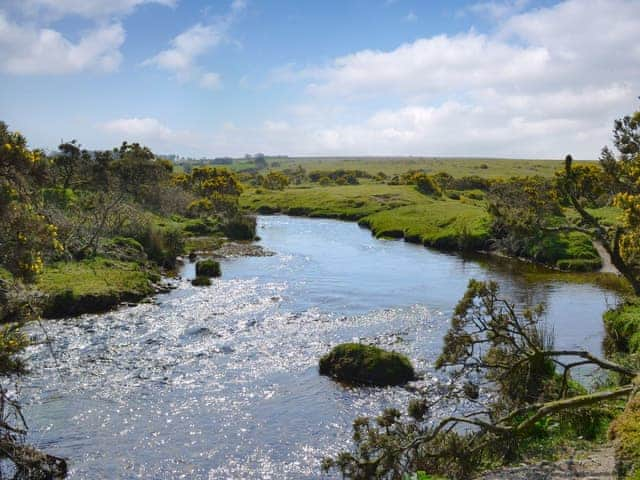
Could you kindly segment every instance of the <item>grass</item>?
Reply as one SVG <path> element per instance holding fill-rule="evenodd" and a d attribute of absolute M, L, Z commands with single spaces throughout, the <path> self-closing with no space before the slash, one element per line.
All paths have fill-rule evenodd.
<path fill-rule="evenodd" d="M 390 185 L 378 183 L 364 183 L 359 185 L 333 186 L 304 185 L 291 187 L 281 191 L 269 191 L 249 189 L 241 196 L 241 205 L 245 208 L 262 213 L 272 213 L 279 212 L 291 215 L 357 220 L 362 225 L 370 228 L 376 237 L 399 238 L 439 249 L 464 251 L 486 249 L 490 234 L 490 218 L 487 212 L 483 192 L 475 190 L 455 192 L 442 196 L 422 195 L 413 185 Z M 587 235 L 579 232 L 548 234 L 527 253 L 527 257 L 556 268 L 569 271 L 593 271 L 601 266 L 600 258 Z M 593 211 L 607 218 L 614 218 L 617 214 L 615 209 L 608 208 Z"/>
<path fill-rule="evenodd" d="M 291 158 L 268 159 L 269 164 L 275 160 L 280 164 L 276 169 L 296 168 L 299 164 L 309 172 L 317 170 L 324 171 L 341 169 L 350 170 L 362 170 L 373 175 L 382 172 L 389 176 L 398 175 L 410 170 L 424 170 L 428 173 L 446 172 L 456 177 L 476 175 L 486 178 L 539 175 L 550 178 L 559 169 L 563 168 L 563 162 L 559 160 L 529 160 L 486 158 L 405 157 L 289 157 Z M 254 167 L 254 163 L 242 160 L 234 162 L 232 168 L 239 171 Z M 574 162 L 580 164 L 584 162 Z"/>
<path fill-rule="evenodd" d="M 13 280 L 13 275 L 9 271 L 5 269 L 0 267 L 0 280 L 11 281 Z"/>
<path fill-rule="evenodd" d="M 616 309 L 608 311 L 604 314 L 604 321 L 606 333 L 605 342 L 605 347 L 608 352 L 617 352 L 635 354 L 640 353 L 640 300 L 634 298 L 619 306 Z"/>
<path fill-rule="evenodd" d="M 411 185 L 365 184 L 352 186 L 305 187 L 291 188 L 282 191 L 258 193 L 254 190 L 249 191 L 240 198 L 244 207 L 260 212 L 280 212 L 292 215 L 358 220 L 363 225 L 369 227 L 376 236 L 400 238 L 441 248 L 476 248 L 488 237 L 487 216 L 482 201 L 470 200 L 465 197 L 455 200 L 445 197 L 434 197 L 421 194 Z"/>
<path fill-rule="evenodd" d="M 640 479 L 640 398 L 636 394 L 628 403 L 623 413 L 616 418 L 613 422 L 610 429 L 610 437 L 614 442 L 616 450 L 616 459 L 618 463 L 619 474 L 625 476 L 619 478 L 636 479 Z"/>
<path fill-rule="evenodd" d="M 153 293 L 152 281 L 157 281 L 160 277 L 155 273 L 141 267 L 138 263 L 113 260 L 98 257 L 91 259 L 74 262 L 61 262 L 46 266 L 45 270 L 37 279 L 36 286 L 49 297 L 44 313 L 44 317 L 58 317 L 107 310 L 124 301 L 136 301 Z"/>
<path fill-rule="evenodd" d="M 419 204 L 401 207 L 376 213 L 360 219 L 360 223 L 369 227 L 377 237 L 393 237 L 404 238 L 409 241 L 443 249 L 468 250 L 483 248 L 489 236 L 489 218 L 484 208 L 474 204 L 447 199 L 438 200 L 428 199 Z"/>

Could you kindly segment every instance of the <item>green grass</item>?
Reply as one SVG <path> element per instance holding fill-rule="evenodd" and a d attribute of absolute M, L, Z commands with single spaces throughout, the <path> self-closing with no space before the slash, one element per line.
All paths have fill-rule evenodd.
<path fill-rule="evenodd" d="M 615 309 L 609 311 L 604 314 L 604 321 L 606 333 L 605 342 L 605 349 L 610 353 L 614 352 L 629 353 L 633 354 L 640 353 L 640 300 L 636 298 L 632 298 Z"/>
<path fill-rule="evenodd" d="M 489 217 L 484 208 L 475 204 L 447 199 L 425 199 L 419 204 L 401 207 L 376 213 L 360 219 L 360 223 L 369 227 L 377 237 L 393 237 L 404 238 L 409 241 L 443 249 L 468 250 L 483 248 L 489 236 Z"/>
<path fill-rule="evenodd" d="M 136 301 L 155 292 L 150 282 L 159 280 L 158 275 L 143 268 L 137 263 L 112 260 L 98 257 L 97 258 L 75 262 L 61 262 L 46 266 L 45 270 L 37 279 L 36 286 L 50 298 L 43 314 L 48 317 L 56 317 L 98 311 L 103 311 L 113 307 L 122 301 Z"/>
<path fill-rule="evenodd" d="M 532 160 L 480 158 L 394 157 L 292 157 L 276 159 L 280 165 L 276 169 L 296 168 L 300 164 L 307 172 L 314 171 L 325 171 L 341 169 L 350 170 L 362 170 L 373 175 L 382 172 L 389 176 L 398 175 L 410 170 L 424 170 L 428 173 L 446 172 L 456 177 L 475 175 L 488 178 L 540 175 L 546 177 L 550 177 L 559 169 L 563 168 L 563 162 L 559 160 Z M 254 163 L 243 160 L 234 162 L 232 169 L 241 170 L 254 167 Z M 273 160 L 269 158 L 267 163 L 271 164 Z M 584 162 L 575 162 L 579 164 Z"/>
<path fill-rule="evenodd" d="M 618 473 L 625 476 L 619 478 L 634 480 L 640 479 L 640 398 L 636 395 L 628 403 L 623 413 L 616 418 L 613 422 L 610 429 L 610 436 L 616 448 L 616 456 Z"/>
<path fill-rule="evenodd" d="M 535 245 L 530 248 L 527 256 L 545 264 L 556 267 L 562 270 L 577 271 L 592 271 L 601 267 L 602 263 L 599 255 L 592 242 L 591 237 L 584 233 L 580 232 L 554 232 L 547 234 L 543 237 Z"/>
<path fill-rule="evenodd" d="M 293 187 L 280 191 L 268 191 L 262 190 L 260 194 L 254 189 L 248 189 L 240 198 L 241 205 L 254 211 L 272 212 L 276 211 L 293 215 L 357 220 L 373 213 L 381 211 L 422 202 L 426 197 L 418 192 L 411 186 L 394 186 L 383 184 L 365 184 L 350 186 L 311 186 Z"/>
<path fill-rule="evenodd" d="M 291 215 L 357 220 L 361 225 L 369 227 L 377 237 L 398 238 L 436 248 L 451 250 L 477 250 L 486 248 L 489 237 L 490 218 L 487 212 L 483 192 L 474 190 L 458 192 L 453 198 L 447 195 L 440 197 L 421 194 L 414 186 L 368 183 L 351 186 L 329 186 L 305 185 L 293 187 L 280 191 L 269 191 L 249 189 L 240 197 L 241 205 L 245 208 L 262 213 L 280 212 Z M 577 232 L 548 234 L 533 246 L 526 256 L 548 265 L 568 271 L 591 271 L 601 267 L 601 261 L 588 235 Z M 616 216 L 616 209 L 594 209 L 595 213 L 607 218 Z"/>
<path fill-rule="evenodd" d="M 9 271 L 5 269 L 0 267 L 0 280 L 11 281 L 13 280 L 13 275 Z"/>

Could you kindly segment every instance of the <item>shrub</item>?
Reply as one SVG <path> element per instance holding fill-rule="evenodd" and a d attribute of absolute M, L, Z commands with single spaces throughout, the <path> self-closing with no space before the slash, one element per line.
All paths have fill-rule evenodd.
<path fill-rule="evenodd" d="M 149 259 L 164 267 L 171 268 L 175 267 L 175 261 L 177 256 L 183 253 L 185 247 L 183 235 L 180 230 L 173 228 L 160 228 L 149 224 L 146 229 L 142 234 L 141 238 L 138 239 L 142 245 Z"/>
<path fill-rule="evenodd" d="M 397 352 L 389 352 L 374 346 L 352 343 L 346 343 L 334 347 L 331 352 L 321 358 L 319 364 L 320 375 L 326 375 L 343 381 L 381 386 L 396 385 L 401 385 L 415 378 L 415 370 L 407 357 Z"/>
<path fill-rule="evenodd" d="M 441 195 L 441 190 L 436 181 L 430 176 L 425 174 L 422 174 L 415 177 L 417 190 L 426 195 Z"/>
<path fill-rule="evenodd" d="M 223 229 L 226 236 L 231 239 L 236 240 L 253 240 L 256 235 L 256 225 L 257 225 L 255 217 L 246 215 L 236 215 L 228 220 L 224 225 Z"/>
<path fill-rule="evenodd" d="M 619 478 L 638 478 L 640 471 L 640 398 L 636 395 L 627 405 L 624 411 L 619 417 L 615 419 L 611 425 L 609 433 L 610 438 L 614 440 Z"/>
<path fill-rule="evenodd" d="M 217 231 L 217 224 L 213 220 L 207 219 L 198 218 L 190 220 L 185 224 L 183 228 L 185 232 L 194 235 L 204 236 L 216 233 Z"/>
<path fill-rule="evenodd" d="M 207 259 L 196 262 L 196 276 L 217 277 L 221 276 L 221 270 L 219 262 L 212 259 Z"/>
<path fill-rule="evenodd" d="M 210 277 L 202 275 L 200 275 L 190 281 L 193 286 L 210 286 L 211 282 Z"/>
<path fill-rule="evenodd" d="M 116 246 L 126 248 L 143 252 L 144 250 L 143 246 L 134 238 L 118 236 L 111 239 L 110 243 Z"/>

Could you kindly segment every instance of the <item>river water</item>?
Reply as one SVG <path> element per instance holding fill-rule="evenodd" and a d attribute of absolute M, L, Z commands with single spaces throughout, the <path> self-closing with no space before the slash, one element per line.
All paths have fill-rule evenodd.
<path fill-rule="evenodd" d="M 48 322 L 45 329 L 54 340 L 51 348 L 41 344 L 29 348 L 31 373 L 22 380 L 21 392 L 30 429 L 29 441 L 53 454 L 69 458 L 72 479 L 126 478 L 263 479 L 323 478 L 319 465 L 323 457 L 348 447 L 353 419 L 359 415 L 375 415 L 387 406 L 403 407 L 412 394 L 402 388 L 347 388 L 317 374 L 318 358 L 339 342 L 361 340 L 404 352 L 428 379 L 435 377 L 430 367 L 436 358 L 452 311 L 470 278 L 498 280 L 507 295 L 519 303 L 546 303 L 548 324 L 553 325 L 559 347 L 586 347 L 599 352 L 603 332 L 601 314 L 615 299 L 614 295 L 596 286 L 555 281 L 529 281 L 517 262 L 465 258 L 398 241 L 377 240 L 354 223 L 273 216 L 259 218 L 260 243 L 275 256 L 228 259 L 222 262 L 223 278 L 214 280 L 212 287 L 194 288 L 186 279 L 193 275 L 193 266 L 186 266 L 179 288 L 148 303 L 105 314 Z M 33 334 L 41 340 L 44 334 L 34 326 Z"/>

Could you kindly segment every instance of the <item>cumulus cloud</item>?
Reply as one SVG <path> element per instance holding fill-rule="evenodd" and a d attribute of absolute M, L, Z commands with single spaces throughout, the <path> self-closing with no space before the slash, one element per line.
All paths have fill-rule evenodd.
<path fill-rule="evenodd" d="M 26 75 L 57 74 L 71 74 L 89 70 L 107 72 L 117 70 L 121 62 L 122 56 L 120 49 L 125 40 L 125 32 L 119 18 L 133 12 L 136 7 L 146 3 L 152 3 L 168 6 L 175 6 L 176 0 L 8 0 L 0 11 L 0 71 L 11 74 Z M 54 22 L 69 16 L 79 16 L 94 21 L 94 26 L 84 31 L 65 34 L 48 26 Z"/>
<path fill-rule="evenodd" d="M 271 78 L 275 81 L 298 82 L 305 86 L 309 101 L 319 106 L 340 105 L 348 110 L 349 121 L 320 123 L 316 120 L 312 131 L 296 121 L 287 134 L 301 143 L 308 141 L 312 153 L 464 155 L 498 155 L 561 158 L 568 150 L 584 158 L 596 158 L 601 145 L 608 141 L 612 120 L 634 108 L 640 81 L 640 2 L 632 0 L 567 0 L 550 7 L 525 10 L 527 1 L 482 2 L 475 5 L 475 13 L 490 14 L 496 19 L 495 31 L 485 34 L 470 31 L 453 35 L 440 35 L 419 39 L 390 50 L 363 50 L 335 58 L 326 64 L 299 68 L 290 64 L 273 71 Z M 272 131 L 264 134 L 266 138 L 276 141 Z M 372 104 L 379 110 L 370 111 Z"/>
<path fill-rule="evenodd" d="M 125 39 L 125 31 L 119 23 L 99 27 L 84 33 L 77 42 L 72 42 L 56 30 L 19 25 L 11 21 L 0 11 L 0 67 L 5 73 L 16 74 L 62 74 L 75 73 L 90 69 L 107 72 L 117 69 L 122 58 L 119 50 Z"/>
<path fill-rule="evenodd" d="M 178 146 L 181 151 L 202 152 L 207 150 L 207 138 L 188 130 L 177 130 L 168 126 L 156 118 L 150 117 L 125 117 L 108 121 L 98 125 L 98 129 L 106 136 L 117 143 L 124 139 L 130 142 L 137 142 L 147 145 L 155 151 L 164 153 L 175 152 Z"/>
<path fill-rule="evenodd" d="M 247 4 L 245 0 L 233 0 L 228 14 L 209 24 L 197 23 L 171 40 L 169 47 L 143 62 L 142 66 L 153 66 L 173 73 L 179 81 L 187 81 L 196 79 L 202 88 L 217 89 L 221 87 L 221 77 L 215 73 L 201 73 L 196 61 L 199 57 L 228 40 L 228 30 L 239 14 L 246 8 Z"/>
<path fill-rule="evenodd" d="M 194 67 L 194 60 L 201 55 L 210 49 L 220 44 L 224 37 L 226 29 L 226 23 L 221 23 L 210 25 L 205 25 L 198 23 L 174 38 L 170 43 L 170 48 L 162 51 L 153 57 L 143 62 L 143 65 L 151 65 L 183 75 L 187 75 Z"/>

